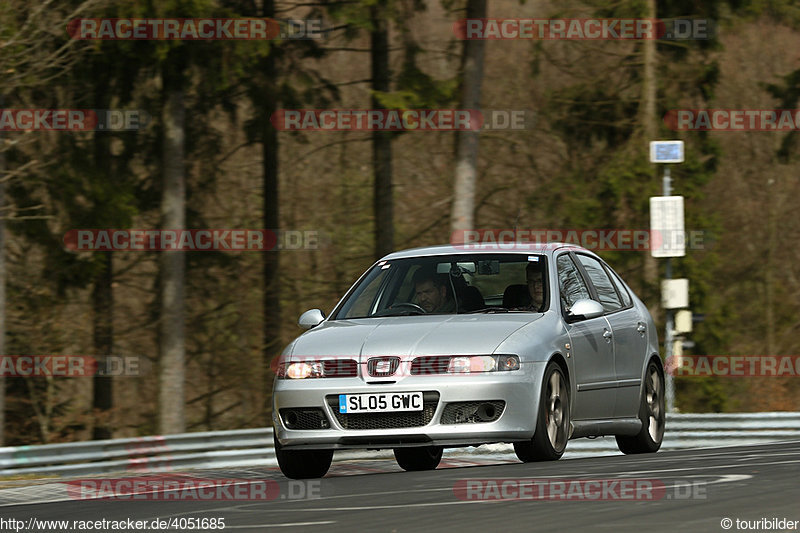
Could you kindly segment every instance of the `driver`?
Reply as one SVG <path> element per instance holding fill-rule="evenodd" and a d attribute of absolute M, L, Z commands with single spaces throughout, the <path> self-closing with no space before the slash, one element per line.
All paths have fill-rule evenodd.
<path fill-rule="evenodd" d="M 447 287 L 446 275 L 438 275 L 435 270 L 422 267 L 414 274 L 412 279 L 415 286 L 415 296 L 419 306 L 423 308 L 426 313 L 441 314 L 448 314 L 455 313 L 455 302 L 450 296 Z"/>
<path fill-rule="evenodd" d="M 529 262 L 526 268 L 526 282 L 531 299 L 530 309 L 541 313 L 545 300 L 544 286 L 545 284 L 545 272 L 543 262 L 539 261 L 535 262 Z"/>

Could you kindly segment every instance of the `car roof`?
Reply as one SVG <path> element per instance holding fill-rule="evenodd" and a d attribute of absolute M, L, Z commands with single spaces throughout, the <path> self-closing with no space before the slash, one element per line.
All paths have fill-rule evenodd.
<path fill-rule="evenodd" d="M 510 242 L 503 243 L 465 244 L 446 244 L 414 248 L 390 253 L 380 260 L 390 260 L 415 257 L 442 255 L 454 255 L 461 254 L 465 255 L 478 254 L 509 254 L 532 253 L 551 255 L 554 251 L 564 249 L 592 253 L 586 249 L 577 245 L 558 242 L 540 243 Z"/>

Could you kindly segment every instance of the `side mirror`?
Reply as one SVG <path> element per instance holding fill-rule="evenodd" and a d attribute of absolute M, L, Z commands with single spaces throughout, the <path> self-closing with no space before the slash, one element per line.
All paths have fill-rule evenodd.
<path fill-rule="evenodd" d="M 312 328 L 316 326 L 324 320 L 324 315 L 322 311 L 318 309 L 312 309 L 305 312 L 299 317 L 298 324 L 301 328 L 307 330 Z"/>
<path fill-rule="evenodd" d="M 575 322 L 581 320 L 595 318 L 604 315 L 604 310 L 601 304 L 595 300 L 587 299 L 580 299 L 574 303 L 572 307 L 568 310 L 566 320 L 569 323 Z"/>

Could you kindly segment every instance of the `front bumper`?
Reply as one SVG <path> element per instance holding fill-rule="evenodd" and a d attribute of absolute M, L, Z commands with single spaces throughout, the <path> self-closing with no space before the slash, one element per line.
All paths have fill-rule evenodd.
<path fill-rule="evenodd" d="M 273 423 L 278 441 L 284 448 L 301 449 L 374 449 L 432 445 L 452 447 L 527 440 L 534 435 L 544 363 L 523 363 L 518 371 L 466 374 L 411 375 L 399 379 L 392 383 L 368 384 L 361 377 L 294 380 L 280 379 L 275 381 L 273 396 Z M 346 429 L 340 422 L 329 399 L 340 394 L 387 393 L 392 392 L 427 392 L 426 397 L 438 394 L 430 422 L 420 426 L 383 429 Z M 446 405 L 458 402 L 488 402 L 501 401 L 505 404 L 500 417 L 491 422 L 441 423 Z M 322 409 L 330 426 L 326 429 L 289 429 L 279 414 L 286 409 Z M 350 417 L 361 416 L 351 413 Z"/>

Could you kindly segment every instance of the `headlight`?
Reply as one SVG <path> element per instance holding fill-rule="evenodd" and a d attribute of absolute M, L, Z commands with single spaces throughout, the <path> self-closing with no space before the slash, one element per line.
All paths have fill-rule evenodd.
<path fill-rule="evenodd" d="M 478 356 L 457 356 L 451 357 L 447 369 L 447 373 L 474 373 L 500 371 L 518 370 L 520 367 L 519 358 L 515 355 L 496 355 L 492 356 L 486 355 Z"/>
<path fill-rule="evenodd" d="M 284 376 L 291 379 L 300 379 L 324 377 L 324 368 L 322 362 L 295 362 L 287 365 L 286 367 Z"/>
<path fill-rule="evenodd" d="M 352 359 L 346 359 L 339 358 L 335 359 L 318 360 L 310 359 L 302 361 L 289 362 L 279 363 L 276 374 L 278 379 L 298 379 L 321 378 L 348 377 L 353 377 L 357 376 L 357 362 Z"/>

